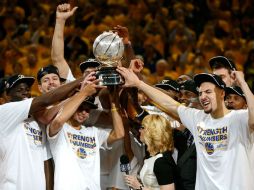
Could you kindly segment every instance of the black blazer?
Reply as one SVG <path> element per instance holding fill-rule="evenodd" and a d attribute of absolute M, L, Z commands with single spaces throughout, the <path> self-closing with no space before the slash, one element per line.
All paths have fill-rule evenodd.
<path fill-rule="evenodd" d="M 196 149 L 195 144 L 193 144 L 189 147 L 188 147 L 178 160 L 177 163 L 177 190 L 194 190 L 195 188 L 196 173 L 197 163 Z"/>

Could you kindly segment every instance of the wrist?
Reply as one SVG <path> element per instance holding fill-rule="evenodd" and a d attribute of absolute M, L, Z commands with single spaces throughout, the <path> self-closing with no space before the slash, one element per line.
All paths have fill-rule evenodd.
<path fill-rule="evenodd" d="M 118 112 L 119 110 L 119 108 L 117 107 L 112 107 L 111 110 L 111 112 Z"/>
<path fill-rule="evenodd" d="M 137 88 L 140 89 L 142 85 L 143 81 L 142 80 L 138 80 L 137 84 L 136 85 Z"/>
<path fill-rule="evenodd" d="M 66 19 L 61 17 L 56 17 L 56 21 L 58 22 L 65 23 L 66 21 Z"/>
<path fill-rule="evenodd" d="M 128 40 L 124 40 L 123 43 L 125 46 L 131 46 L 131 42 L 127 39 Z"/>

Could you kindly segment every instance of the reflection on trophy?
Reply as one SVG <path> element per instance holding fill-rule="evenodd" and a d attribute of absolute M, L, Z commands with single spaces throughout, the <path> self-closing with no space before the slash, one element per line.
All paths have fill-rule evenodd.
<path fill-rule="evenodd" d="M 93 44 L 93 53 L 95 57 L 98 61 L 102 63 L 102 65 L 101 65 L 96 73 L 97 78 L 103 80 L 98 84 L 101 85 L 108 86 L 112 85 L 116 85 L 123 84 L 124 83 L 123 79 L 119 73 L 116 70 L 117 65 L 119 64 L 123 56 L 124 50 L 124 46 L 122 40 L 117 34 L 110 31 L 111 32 L 104 32 L 96 38 Z"/>

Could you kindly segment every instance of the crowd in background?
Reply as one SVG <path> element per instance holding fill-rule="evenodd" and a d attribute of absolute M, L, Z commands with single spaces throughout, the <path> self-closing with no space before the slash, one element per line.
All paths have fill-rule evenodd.
<path fill-rule="evenodd" d="M 239 70 L 244 69 L 246 79 L 253 90 L 253 85 L 251 79 L 254 73 L 254 44 L 253 7 L 250 0 L 233 0 L 229 1 L 221 0 L 192 1 L 140 0 L 136 1 L 132 0 L 81 0 L 69 2 L 74 6 L 79 6 L 77 13 L 65 26 L 65 56 L 75 76 L 81 76 L 78 67 L 79 63 L 93 56 L 92 46 L 96 37 L 104 31 L 112 30 L 114 26 L 118 25 L 126 26 L 129 30 L 130 37 L 135 53 L 144 59 L 145 67 L 143 71 L 144 79 L 151 84 L 155 84 L 167 77 L 175 79 L 182 74 L 192 75 L 196 73 L 207 72 L 208 60 L 215 55 L 223 55 L 233 60 Z M 17 73 L 21 73 L 28 76 L 34 76 L 41 67 L 51 63 L 50 52 L 55 20 L 55 8 L 61 1 L 51 1 L 47 0 L 35 3 L 30 0 L 21 1 L 17 0 L 9 1 L 3 0 L 1 4 L 0 17 L 1 26 L 0 31 L 0 77 L 8 76 Z M 32 94 L 37 95 L 35 90 Z"/>

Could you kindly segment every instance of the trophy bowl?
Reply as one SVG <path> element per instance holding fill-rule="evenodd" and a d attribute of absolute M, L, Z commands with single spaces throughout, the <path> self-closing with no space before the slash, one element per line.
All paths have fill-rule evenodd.
<path fill-rule="evenodd" d="M 100 62 L 101 62 L 101 65 L 96 73 L 97 78 L 103 80 L 98 84 L 101 85 L 106 86 L 123 84 L 124 82 L 123 78 L 122 77 L 116 70 L 116 68 L 121 61 L 124 51 L 124 46 L 122 40 L 117 34 L 110 31 L 108 32 L 104 32 L 98 36 L 95 40 L 93 44 L 93 53 L 96 59 Z"/>

